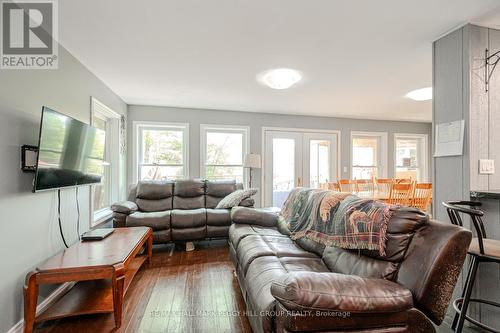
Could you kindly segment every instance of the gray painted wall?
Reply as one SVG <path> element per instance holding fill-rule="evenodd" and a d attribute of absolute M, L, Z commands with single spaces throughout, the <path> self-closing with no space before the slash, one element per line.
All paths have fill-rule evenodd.
<path fill-rule="evenodd" d="M 0 332 L 5 332 L 23 317 L 22 289 L 25 275 L 39 263 L 63 248 L 58 231 L 56 212 L 56 191 L 31 194 L 33 175 L 22 173 L 20 169 L 20 147 L 24 144 L 37 145 L 41 110 L 43 104 L 85 122 L 90 121 L 90 96 L 94 96 L 115 111 L 125 115 L 128 109 L 125 103 L 76 59 L 61 47 L 59 51 L 59 70 L 0 70 L 0 157 L 0 210 L 2 214 L 0 225 L 2 264 L 0 284 Z M 75 189 L 62 190 L 62 217 L 64 230 L 69 242 L 73 243 L 77 237 L 76 228 Z M 89 228 L 89 187 L 81 187 L 79 194 L 81 213 L 81 232 Z M 46 295 L 49 289 L 40 291 Z"/>
<path fill-rule="evenodd" d="M 465 133 L 464 152 L 463 156 L 439 157 L 434 159 L 434 199 L 436 204 L 435 217 L 443 221 L 449 221 L 440 203 L 444 201 L 461 199 L 470 200 L 470 190 L 481 190 L 496 189 L 500 183 L 500 175 L 498 171 L 493 175 L 480 175 L 478 171 L 478 159 L 495 159 L 498 167 L 500 163 L 500 154 L 498 148 L 500 137 L 498 126 L 500 115 L 498 111 L 500 100 L 500 70 L 496 72 L 492 78 L 489 94 L 485 92 L 484 54 L 487 47 L 493 52 L 500 50 L 500 31 L 472 25 L 467 25 L 434 42 L 434 96 L 433 123 L 437 124 L 461 119 L 465 120 Z M 480 266 L 473 293 L 477 297 L 496 301 L 500 301 L 500 268 L 498 264 L 488 263 Z M 496 200 L 484 200 L 482 209 L 485 213 L 485 225 L 488 238 L 500 239 L 500 202 Z M 471 305 L 472 316 L 495 328 L 500 325 L 500 311 L 490 307 Z M 469 221 L 463 221 L 466 227 L 471 228 Z M 457 288 L 455 297 L 459 296 L 461 288 Z M 453 313 L 450 307 L 449 314 Z"/>
<path fill-rule="evenodd" d="M 237 125 L 250 126 L 250 152 L 262 153 L 262 127 L 276 127 L 329 130 L 341 130 L 341 178 L 349 178 L 350 154 L 350 131 L 371 131 L 388 132 L 388 176 L 392 176 L 394 172 L 393 162 L 394 152 L 394 133 L 409 133 L 428 134 L 430 143 L 431 131 L 431 123 L 426 123 L 365 120 L 325 117 L 316 117 L 262 113 L 192 109 L 165 107 L 143 106 L 132 105 L 128 107 L 128 140 L 129 144 L 128 165 L 128 182 L 133 183 L 132 166 L 133 161 L 132 150 L 133 121 L 142 121 L 171 122 L 189 123 L 190 127 L 189 132 L 189 172 L 191 178 L 200 176 L 200 124 Z M 254 185 L 262 190 L 261 181 L 261 170 L 256 170 L 253 174 Z M 257 197 L 258 205 L 260 202 L 260 196 Z M 347 166 L 347 172 L 342 171 Z"/>

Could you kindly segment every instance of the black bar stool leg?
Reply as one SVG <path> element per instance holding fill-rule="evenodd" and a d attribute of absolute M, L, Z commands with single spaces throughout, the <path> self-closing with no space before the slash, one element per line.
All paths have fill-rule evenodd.
<path fill-rule="evenodd" d="M 473 262 L 474 262 L 473 257 L 469 259 L 470 260 L 467 271 L 466 279 L 465 280 L 464 287 L 462 291 L 461 298 L 463 299 L 465 296 L 466 288 L 467 286 L 471 275 Z M 459 314 L 457 311 L 454 316 L 453 323 L 452 321 L 451 329 L 454 331 L 456 327 L 459 318 Z"/>
<path fill-rule="evenodd" d="M 460 314 L 459 318 L 455 332 L 460 333 L 462 332 L 463 327 L 468 308 L 469 303 L 472 291 L 474 284 L 477 271 L 479 263 L 477 257 L 473 256 L 473 261 L 471 269 L 471 273 L 466 284 L 466 288 L 464 298 L 460 310 Z"/>

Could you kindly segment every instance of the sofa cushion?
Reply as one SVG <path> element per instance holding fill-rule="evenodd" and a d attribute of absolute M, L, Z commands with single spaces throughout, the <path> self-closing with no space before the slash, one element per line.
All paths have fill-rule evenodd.
<path fill-rule="evenodd" d="M 304 272 L 295 272 L 290 274 L 282 281 L 275 281 L 270 289 L 272 293 L 288 310 L 301 310 L 305 308 L 313 310 L 329 310 L 362 313 L 387 313 L 398 312 L 411 309 L 413 305 L 413 297 L 411 291 L 395 283 L 381 279 L 365 278 L 357 276 L 332 273 Z"/>
<path fill-rule="evenodd" d="M 154 212 L 170 210 L 172 209 L 172 197 L 167 198 L 150 200 L 152 199 L 142 199 L 138 198 L 136 199 L 136 203 L 139 209 L 144 212 Z"/>
<path fill-rule="evenodd" d="M 263 256 L 255 259 L 251 264 L 244 279 L 247 295 L 247 301 L 251 304 L 250 309 L 260 315 L 252 317 L 253 324 L 260 328 L 266 332 L 272 331 L 273 323 L 273 311 L 275 310 L 276 300 L 271 293 L 271 285 L 275 282 L 282 282 L 290 272 L 300 271 L 303 270 L 313 272 L 328 272 L 327 268 L 322 262 L 320 258 L 281 257 L 271 256 Z"/>
<path fill-rule="evenodd" d="M 326 247 L 323 253 L 323 260 L 332 272 L 350 275 L 357 275 L 362 277 L 381 278 L 391 280 L 395 279 L 399 264 L 391 261 L 381 260 L 362 255 L 356 250 L 348 250 L 335 247 Z"/>
<path fill-rule="evenodd" d="M 287 272 L 277 257 L 273 256 L 256 258 L 252 264 L 248 269 L 248 271 L 244 277 L 239 276 L 239 279 L 242 279 L 246 289 L 246 300 L 249 305 L 246 309 L 258 315 L 253 316 L 249 316 L 252 326 L 254 332 L 273 332 L 273 325 L 274 315 L 272 314 L 276 305 L 276 300 L 272 295 L 270 289 L 273 282 L 281 282 L 285 279 Z"/>
<path fill-rule="evenodd" d="M 265 235 L 283 237 L 287 237 L 281 234 L 276 228 L 272 228 L 264 227 L 256 225 L 240 224 L 232 224 L 230 228 L 229 241 L 236 250 L 240 241 L 240 240 L 250 235 Z"/>
<path fill-rule="evenodd" d="M 205 208 L 198 208 L 200 209 L 182 210 L 175 209 L 171 211 L 171 224 L 172 228 L 182 229 L 187 228 L 200 227 L 206 225 L 206 212 Z"/>
<path fill-rule="evenodd" d="M 170 211 L 166 211 L 162 212 L 137 212 L 133 213 L 126 218 L 126 223 L 127 227 L 131 227 L 144 226 L 151 227 L 154 231 L 161 230 L 165 230 L 170 228 Z"/>
<path fill-rule="evenodd" d="M 172 196 L 173 194 L 174 183 L 170 181 L 139 181 L 137 185 L 136 194 L 137 198 L 144 199 L 155 200 L 167 198 Z"/>
<path fill-rule="evenodd" d="M 251 189 L 247 189 L 237 190 L 231 193 L 226 196 L 217 204 L 216 208 L 230 208 L 238 206 L 244 200 L 251 197 L 256 194 L 258 190 L 254 188 L 249 188 Z"/>
<path fill-rule="evenodd" d="M 206 209 L 207 219 L 207 225 L 216 226 L 225 226 L 230 227 L 231 223 L 230 211 L 226 209 L 212 209 L 208 208 Z"/>
<path fill-rule="evenodd" d="M 288 257 L 294 257 L 315 258 L 319 257 L 313 253 L 304 250 L 297 245 L 288 237 L 274 236 L 249 235 L 241 240 L 237 248 L 237 258 L 243 272 L 246 273 L 247 270 L 252 261 L 259 257 L 265 256 Z"/>
<path fill-rule="evenodd" d="M 195 180 L 179 180 L 175 182 L 174 195 L 177 196 L 187 198 L 201 196 L 205 194 L 205 181 L 197 179 Z"/>
<path fill-rule="evenodd" d="M 215 208 L 221 199 L 233 192 L 237 189 L 235 180 L 229 181 L 214 181 L 206 180 L 206 208 Z"/>

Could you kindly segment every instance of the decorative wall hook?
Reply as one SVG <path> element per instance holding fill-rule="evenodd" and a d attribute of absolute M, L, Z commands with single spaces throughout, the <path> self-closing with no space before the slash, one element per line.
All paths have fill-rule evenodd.
<path fill-rule="evenodd" d="M 486 49 L 485 52 L 485 89 L 487 93 L 489 90 L 489 83 L 492 76 L 496 67 L 500 61 L 500 51 L 495 52 L 494 54 L 490 55 L 488 49 Z"/>

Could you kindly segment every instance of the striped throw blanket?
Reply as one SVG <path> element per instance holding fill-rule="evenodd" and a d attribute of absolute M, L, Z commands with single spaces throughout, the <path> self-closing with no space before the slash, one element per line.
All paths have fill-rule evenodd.
<path fill-rule="evenodd" d="M 363 199 L 349 193 L 336 192 L 328 190 L 297 188 L 291 191 L 282 208 L 281 214 L 290 229 L 292 239 L 307 238 L 328 246 L 334 246 L 347 249 L 357 249 L 378 250 L 381 256 L 385 255 L 387 225 L 392 213 L 391 206 L 375 200 Z"/>

